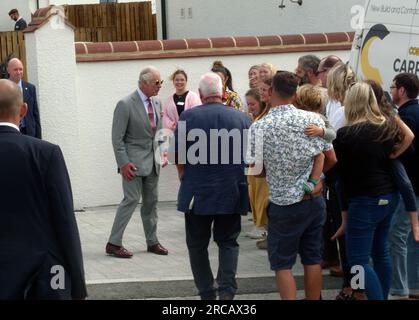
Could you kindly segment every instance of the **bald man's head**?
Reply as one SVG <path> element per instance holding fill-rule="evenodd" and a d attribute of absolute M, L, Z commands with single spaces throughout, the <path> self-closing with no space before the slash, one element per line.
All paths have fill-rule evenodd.
<path fill-rule="evenodd" d="M 23 117 L 26 112 L 26 105 L 24 104 L 22 94 L 20 89 L 14 82 L 4 79 L 0 79 L 0 122 L 10 122 L 14 123 L 18 125 L 21 117 Z M 23 105 L 25 110 L 22 110 Z"/>
<path fill-rule="evenodd" d="M 9 74 L 9 79 L 14 82 L 18 84 L 23 77 L 24 72 L 24 68 L 22 63 L 19 59 L 15 58 L 12 58 L 8 63 L 7 67 L 7 71 Z"/>

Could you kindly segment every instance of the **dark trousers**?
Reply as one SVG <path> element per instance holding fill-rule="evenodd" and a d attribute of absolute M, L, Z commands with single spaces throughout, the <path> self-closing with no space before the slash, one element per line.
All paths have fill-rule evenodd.
<path fill-rule="evenodd" d="M 210 264 L 208 253 L 208 247 L 211 236 L 211 228 L 213 224 L 213 237 L 219 248 L 219 266 L 216 280 L 218 285 L 218 292 L 220 300 L 235 296 L 237 286 L 235 278 L 237 269 L 239 246 L 237 239 L 241 230 L 241 217 L 239 214 L 213 215 L 197 215 L 193 213 L 185 213 L 186 244 L 188 248 L 191 267 L 195 283 L 202 300 L 212 300 L 216 298 L 216 291 L 214 287 L 214 279 Z"/>
<path fill-rule="evenodd" d="M 340 191 L 338 175 L 334 167 L 326 176 L 326 180 L 328 191 L 328 197 L 327 195 L 326 200 L 328 215 L 328 219 L 330 218 L 331 223 L 332 227 L 332 232 L 330 236 L 324 240 L 330 243 L 332 242 L 330 239 L 332 235 L 336 232 L 342 223 Z M 351 278 L 350 269 L 346 255 L 346 243 L 344 235 L 338 239 L 339 249 L 339 256 L 343 273 L 344 274 L 342 287 L 350 287 L 350 282 Z M 336 246 L 335 242 L 332 243 Z"/>

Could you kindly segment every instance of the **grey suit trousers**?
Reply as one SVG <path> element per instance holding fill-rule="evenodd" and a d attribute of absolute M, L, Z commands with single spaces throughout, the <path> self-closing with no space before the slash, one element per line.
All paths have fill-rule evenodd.
<path fill-rule="evenodd" d="M 156 173 L 154 167 L 149 175 L 144 177 L 138 176 L 131 181 L 127 181 L 122 176 L 122 181 L 124 196 L 117 210 L 110 237 L 109 242 L 115 245 L 121 246 L 124 231 L 132 216 L 142 196 L 141 215 L 146 241 L 148 246 L 158 243 L 156 232 L 157 232 L 157 212 L 158 190 L 158 181 L 159 177 Z"/>

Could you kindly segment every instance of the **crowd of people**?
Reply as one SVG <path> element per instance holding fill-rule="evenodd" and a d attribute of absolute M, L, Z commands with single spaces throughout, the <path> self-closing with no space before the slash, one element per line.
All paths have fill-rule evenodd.
<path fill-rule="evenodd" d="M 251 211 L 254 229 L 245 234 L 255 240 L 258 248 L 267 250 L 271 268 L 275 271 L 279 293 L 283 299 L 296 299 L 296 286 L 291 272 L 298 253 L 304 266 L 306 299 L 321 299 L 322 268 L 330 267 L 332 273 L 343 277 L 342 288 L 336 300 L 378 299 L 418 297 L 419 262 L 418 255 L 419 230 L 417 213 L 418 199 L 418 153 L 419 107 L 416 98 L 419 92 L 419 81 L 416 75 L 404 73 L 396 76 L 390 89 L 392 100 L 387 99 L 381 86 L 371 79 L 359 81 L 350 66 L 334 55 L 321 59 L 313 55 L 299 57 L 295 72 L 278 71 L 269 63 L 251 66 L 248 72 L 249 89 L 242 98 L 234 91 L 231 71 L 220 61 L 215 61 L 210 72 L 201 78 L 198 94 L 187 89 L 187 72 L 177 69 L 171 76 L 175 91 L 161 106 L 159 101 L 153 104 L 155 118 L 162 127 L 170 131 L 175 146 L 169 152 L 177 166 L 181 184 L 177 209 L 185 213 L 185 223 L 190 261 L 196 285 L 203 299 L 214 299 L 216 295 L 207 249 L 213 224 L 214 239 L 219 248 L 218 292 L 221 299 L 233 298 L 237 288 L 235 278 L 238 256 L 239 215 Z M 237 129 L 244 135 L 250 130 L 248 151 L 241 164 L 229 163 L 211 162 L 213 142 L 209 141 L 208 151 L 196 161 L 182 157 L 179 150 L 202 152 L 192 145 L 197 139 L 180 140 L 198 128 L 210 137 L 210 130 Z M 106 252 L 118 257 L 132 257 L 121 243 L 124 224 L 116 240 L 109 239 Z M 364 273 L 363 285 L 355 286 L 350 282 L 354 276 L 353 266 L 361 267 Z M 149 83 L 158 91 L 161 84 L 159 71 L 151 67 Z M 151 250 L 158 254 L 168 254 L 168 250 L 161 246 L 155 238 L 152 242 L 162 250 Z M 123 144 L 126 131 L 118 133 L 118 143 Z M 131 177 L 149 172 L 133 169 Z M 157 145 L 147 151 L 151 157 L 159 149 Z M 114 142 L 115 152 L 126 151 Z M 136 193 L 146 190 L 137 182 Z M 149 131 L 150 145 L 156 131 Z M 151 221 L 143 218 L 144 229 Z M 138 202 L 138 196 L 133 202 L 132 212 Z M 124 186 L 125 196 L 122 205 L 129 195 Z M 140 98 L 144 94 L 140 80 Z M 121 107 L 117 106 L 114 123 Z M 128 134 L 135 141 L 141 138 Z M 229 154 L 235 150 L 229 145 Z M 246 162 L 248 175 L 244 176 Z"/>
<path fill-rule="evenodd" d="M 158 68 L 148 67 L 141 70 L 137 89 L 117 103 L 112 122 L 112 142 L 118 170 L 121 175 L 124 196 L 117 210 L 105 251 L 108 255 L 119 258 L 130 258 L 134 255 L 122 245 L 124 232 L 141 199 L 141 215 L 148 252 L 167 256 L 170 251 L 160 243 L 157 236 L 157 193 L 160 168 L 169 162 L 176 163 L 180 181 L 177 209 L 185 214 L 185 233 L 191 267 L 196 286 L 202 299 L 233 299 L 237 291 L 236 274 L 239 251 L 238 237 L 241 231 L 241 216 L 251 212 L 254 228 L 245 235 L 255 240 L 258 248 L 266 249 L 271 268 L 275 273 L 278 291 L 282 299 L 296 299 L 296 285 L 292 272 L 298 254 L 304 267 L 304 285 L 306 300 L 321 300 L 322 268 L 334 267 L 334 273 L 343 275 L 342 288 L 336 300 L 370 299 L 374 300 L 419 298 L 419 229 L 417 209 L 419 202 L 419 119 L 419 80 L 415 74 L 405 73 L 396 75 L 390 88 L 383 88 L 372 79 L 358 80 L 353 70 L 337 56 L 317 57 L 312 54 L 299 57 L 295 72 L 279 70 L 269 63 L 251 66 L 248 72 L 249 88 L 242 96 L 233 90 L 232 72 L 220 61 L 215 61 L 209 71 L 200 78 L 198 93 L 188 90 L 188 72 L 178 69 L 171 76 L 175 92 L 162 102 L 157 96 L 163 82 Z M 11 83 L 0 81 L 0 129 L 10 135 L 23 128 L 22 122 L 28 106 L 23 102 L 20 78 L 13 79 L 13 65 L 20 66 L 18 61 L 11 61 Z M 69 234 L 73 242 L 70 253 L 64 246 L 57 248 L 57 255 L 69 269 L 73 292 L 67 292 L 65 297 L 82 298 L 86 296 L 78 234 L 70 204 L 66 203 L 66 214 L 71 224 Z M 24 161 L 38 161 L 38 154 L 54 152 L 51 146 L 36 143 L 34 138 L 27 136 L 28 142 L 19 138 L 13 143 L 28 145 L 30 158 Z M 222 130 L 229 132 L 235 131 L 248 138 L 248 145 L 240 145 L 240 162 L 235 162 L 237 150 L 232 136 L 228 137 L 227 149 L 222 144 Z M 208 246 L 212 235 L 219 248 L 219 268 L 215 281 L 209 261 Z M 23 281 L 11 294 L 10 287 L 0 288 L 0 297 L 27 297 Z M 35 169 L 39 185 L 48 185 L 53 177 L 39 166 Z M 57 168 L 67 189 L 66 170 L 57 150 Z M 205 137 L 214 137 L 213 130 L 218 132 L 215 140 L 198 147 L 201 131 Z M 362 271 L 362 281 L 352 282 L 359 267 Z M 45 242 L 40 250 L 49 252 L 49 243 Z M 53 204 L 61 199 L 42 199 Z M 390 91 L 391 99 L 386 98 L 385 89 Z M 45 227 L 50 233 L 50 226 L 38 226 L 40 230 Z M 56 297 L 47 290 L 46 297 Z M 168 139 L 171 146 L 162 148 Z M 16 223 L 10 214 L 10 224 Z M 76 262 L 69 262 L 74 254 Z"/>

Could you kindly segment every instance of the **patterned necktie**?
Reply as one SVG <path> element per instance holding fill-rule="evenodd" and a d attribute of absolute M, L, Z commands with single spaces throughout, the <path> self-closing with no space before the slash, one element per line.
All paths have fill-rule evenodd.
<path fill-rule="evenodd" d="M 147 101 L 147 105 L 148 115 L 152 131 L 154 132 L 156 128 L 155 120 L 155 116 L 153 107 L 150 98 L 148 98 Z"/>

